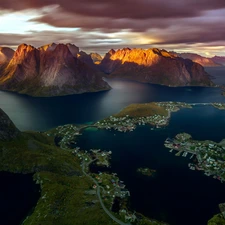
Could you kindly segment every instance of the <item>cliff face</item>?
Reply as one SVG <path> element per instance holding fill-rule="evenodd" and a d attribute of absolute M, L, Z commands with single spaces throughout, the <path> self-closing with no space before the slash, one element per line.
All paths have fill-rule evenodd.
<path fill-rule="evenodd" d="M 0 141 L 7 141 L 17 137 L 18 136 L 20 132 L 15 126 L 8 116 L 6 115 L 2 109 L 0 109 Z"/>
<path fill-rule="evenodd" d="M 98 71 L 98 70 L 91 57 L 91 56 L 86 53 L 82 51 L 81 51 L 77 54 L 77 58 L 81 61 L 86 64 L 91 68 L 96 71 Z"/>
<path fill-rule="evenodd" d="M 100 66 L 101 70 L 110 75 L 110 77 L 121 77 L 148 83 L 153 83 L 166 85 L 173 86 L 188 86 L 192 85 L 203 86 L 212 86 L 213 84 L 202 66 L 187 59 L 180 58 L 173 55 L 164 50 L 154 49 L 142 50 L 144 49 L 135 49 L 123 48 L 125 49 L 114 51 L 116 50 L 110 50 L 105 56 L 101 62 Z"/>
<path fill-rule="evenodd" d="M 184 58 L 185 59 L 189 59 L 193 61 L 194 62 L 198 63 L 204 67 L 213 67 L 222 66 L 218 63 L 217 63 L 211 58 L 204 57 L 200 55 L 192 53 L 174 53 L 175 56 Z"/>
<path fill-rule="evenodd" d="M 37 49 L 32 46 L 24 44 L 21 44 L 15 52 L 12 58 L 4 69 L 2 69 L 0 76 L 0 89 L 14 91 L 34 96 L 50 96 L 74 94 L 88 92 L 92 92 L 111 89 L 110 87 L 106 82 L 102 80 L 101 76 L 94 70 L 77 58 L 79 48 L 74 45 L 68 44 L 57 44 L 53 43 L 53 44 L 43 46 Z"/>

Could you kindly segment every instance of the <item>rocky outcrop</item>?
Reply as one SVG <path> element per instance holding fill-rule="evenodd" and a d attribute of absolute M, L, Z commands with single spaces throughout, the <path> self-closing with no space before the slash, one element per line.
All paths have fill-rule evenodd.
<path fill-rule="evenodd" d="M 213 67 L 222 66 L 218 63 L 217 63 L 211 58 L 204 57 L 200 55 L 192 53 L 174 53 L 175 56 L 184 58 L 185 59 L 189 59 L 193 61 L 194 62 L 198 63 L 204 67 Z"/>
<path fill-rule="evenodd" d="M 90 53 L 90 55 L 94 63 L 98 65 L 99 64 L 100 64 L 103 58 L 102 57 L 102 56 L 97 53 Z"/>
<path fill-rule="evenodd" d="M 0 110 L 0 141 L 8 141 L 17 137 L 20 133 L 20 131 L 18 130 L 10 119 L 5 112 L 1 109 Z"/>
<path fill-rule="evenodd" d="M 48 45 L 43 46 L 38 49 L 30 45 L 22 44 L 16 50 L 12 58 L 4 69 L 0 74 L 0 89 L 5 90 L 14 91 L 34 96 L 53 96 L 75 94 L 87 92 L 92 92 L 106 90 L 110 89 L 110 87 L 102 78 L 100 74 L 88 66 L 77 57 L 79 50 L 79 48 L 74 45 L 68 44 L 57 44 L 53 43 Z"/>
<path fill-rule="evenodd" d="M 141 49 L 133 49 L 125 48 L 117 51 L 111 49 L 105 56 L 101 62 L 100 69 L 106 73 L 111 77 L 117 77 L 130 79 L 135 80 L 142 82 L 159 84 L 171 86 L 212 86 L 213 84 L 208 75 L 204 70 L 204 69 L 201 65 L 190 60 L 177 57 L 164 50 L 154 49 L 149 49 L 145 50 Z"/>

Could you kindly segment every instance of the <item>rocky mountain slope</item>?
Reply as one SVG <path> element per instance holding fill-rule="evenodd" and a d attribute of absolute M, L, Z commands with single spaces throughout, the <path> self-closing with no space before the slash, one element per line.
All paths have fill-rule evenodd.
<path fill-rule="evenodd" d="M 0 110 L 0 141 L 7 141 L 12 139 L 18 136 L 20 132 L 15 126 L 8 116 L 7 115 L 1 108 Z"/>
<path fill-rule="evenodd" d="M 200 64 L 193 62 L 190 60 L 177 57 L 170 53 L 164 50 L 154 49 L 149 49 L 145 50 L 141 49 L 133 49 L 125 48 L 117 51 L 111 49 L 105 56 L 99 65 L 101 70 L 108 74 L 111 77 L 118 77 L 135 80 L 142 82 L 159 84 L 171 86 L 212 86 L 214 83 L 210 80 L 208 75 Z"/>
<path fill-rule="evenodd" d="M 200 55 L 193 53 L 174 53 L 175 56 L 185 58 L 183 59 L 188 59 L 192 60 L 192 61 L 200 64 L 204 67 L 211 67 L 222 66 L 218 63 L 217 63 L 211 58 L 204 57 Z"/>
<path fill-rule="evenodd" d="M 92 92 L 105 90 L 109 90 L 110 86 L 104 81 L 102 79 L 101 75 L 85 63 L 80 60 L 78 56 L 79 50 L 77 46 L 69 44 L 57 44 L 53 43 L 53 44 L 43 46 L 39 48 L 36 48 L 30 45 L 22 44 L 18 47 L 10 61 L 1 66 L 0 71 L 0 89 L 5 90 L 14 91 L 34 96 L 51 96 L 75 94 L 87 92 Z"/>
<path fill-rule="evenodd" d="M 221 64 L 219 65 L 225 66 L 225 56 L 215 56 L 210 59 L 212 59 L 214 63 Z"/>
<path fill-rule="evenodd" d="M 0 65 L 1 65 L 10 61 L 12 58 L 14 54 L 14 50 L 10 49 L 12 48 L 4 47 L 0 47 Z"/>

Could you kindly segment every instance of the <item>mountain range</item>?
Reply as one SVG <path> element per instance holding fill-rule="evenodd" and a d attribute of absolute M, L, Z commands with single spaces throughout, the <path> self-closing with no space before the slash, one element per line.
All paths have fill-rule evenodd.
<path fill-rule="evenodd" d="M 221 56 L 215 56 L 211 58 L 201 56 L 201 55 L 193 53 L 180 53 L 172 52 L 170 53 L 177 57 L 181 57 L 185 59 L 190 59 L 194 62 L 201 64 L 204 67 L 212 67 L 225 66 L 225 57 Z"/>
<path fill-rule="evenodd" d="M 15 91 L 21 93 L 28 94 L 34 96 L 52 96 L 74 94 L 107 90 L 111 87 L 104 81 L 96 69 L 91 68 L 88 64 L 84 62 L 79 55 L 79 49 L 77 46 L 70 44 L 56 44 L 52 44 L 43 46 L 39 48 L 36 48 L 30 45 L 22 44 L 19 46 L 12 56 L 7 56 L 0 68 L 0 88 L 3 90 Z"/>
<path fill-rule="evenodd" d="M 101 70 L 105 73 L 109 74 L 110 77 L 116 77 L 123 78 L 140 81 L 141 82 L 159 84 L 170 86 L 212 86 L 213 84 L 208 75 L 200 64 L 194 62 L 188 59 L 177 57 L 170 53 L 165 50 L 160 50 L 155 48 L 146 50 L 140 49 L 135 49 L 125 48 L 117 51 L 111 49 L 105 56 L 101 62 L 99 66 Z"/>
<path fill-rule="evenodd" d="M 208 75 L 200 64 L 194 62 L 189 59 L 184 59 L 176 54 L 155 48 L 146 50 L 142 49 L 132 49 L 128 48 L 120 49 L 116 51 L 112 49 L 102 58 L 99 54 L 95 53 L 88 54 L 83 51 L 80 51 L 78 47 L 72 44 L 57 44 L 53 43 L 36 48 L 30 45 L 24 44 L 19 45 L 16 51 L 5 47 L 0 47 L 0 89 L 3 90 L 13 91 L 34 96 L 53 96 L 66 95 L 107 90 L 111 88 L 104 80 L 103 77 L 113 77 L 130 79 L 142 82 L 166 85 L 171 86 L 212 86 L 213 84 Z"/>

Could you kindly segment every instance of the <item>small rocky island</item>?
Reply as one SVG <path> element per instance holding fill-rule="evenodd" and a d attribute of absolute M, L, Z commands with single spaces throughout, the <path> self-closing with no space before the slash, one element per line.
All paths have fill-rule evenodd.
<path fill-rule="evenodd" d="M 139 173 L 146 176 L 153 177 L 155 176 L 156 172 L 156 170 L 148 168 L 138 168 L 137 171 Z"/>

